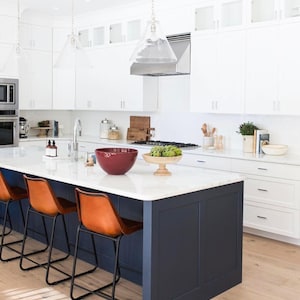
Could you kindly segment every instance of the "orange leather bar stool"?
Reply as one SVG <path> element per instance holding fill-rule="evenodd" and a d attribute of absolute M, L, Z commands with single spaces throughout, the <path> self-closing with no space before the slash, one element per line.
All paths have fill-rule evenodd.
<path fill-rule="evenodd" d="M 143 223 L 141 222 L 125 219 L 120 217 L 109 198 L 106 194 L 100 193 L 93 193 L 84 191 L 78 188 L 75 189 L 78 216 L 80 223 L 77 229 L 72 276 L 70 292 L 71 299 L 82 299 L 87 296 L 93 294 L 109 299 L 115 299 L 115 292 L 116 284 L 120 278 L 119 255 L 120 244 L 121 238 L 125 235 L 129 235 L 143 228 Z M 92 240 L 92 244 L 95 252 L 95 245 L 94 236 L 105 238 L 113 241 L 114 245 L 115 254 L 113 278 L 111 282 L 103 286 L 93 290 L 90 290 L 82 286 L 75 283 L 76 263 L 77 259 L 80 235 L 82 233 L 86 233 L 90 235 Z M 85 291 L 86 293 L 76 297 L 74 295 L 74 287 L 76 286 Z M 112 286 L 111 296 L 109 295 L 102 290 Z M 99 264 L 96 258 L 96 266 Z"/>
<path fill-rule="evenodd" d="M 20 262 L 20 268 L 23 270 L 30 270 L 39 267 L 46 267 L 46 279 L 47 284 L 52 285 L 65 281 L 71 278 L 71 275 L 54 265 L 54 263 L 62 261 L 68 258 L 70 254 L 70 246 L 66 226 L 65 215 L 69 213 L 76 212 L 76 204 L 66 199 L 60 197 L 56 197 L 52 188 L 47 180 L 42 178 L 33 178 L 23 175 L 27 186 L 29 199 L 29 205 L 26 216 L 23 241 Z M 25 249 L 29 226 L 29 219 L 32 214 L 41 215 L 42 221 L 43 233 L 47 242 L 45 247 L 25 254 Z M 52 257 L 52 253 L 54 241 L 54 237 L 56 230 L 56 225 L 58 217 L 61 217 L 63 226 L 63 232 L 67 248 L 67 252 L 62 257 L 53 259 Z M 48 249 L 48 261 L 41 263 L 33 259 L 32 255 L 46 251 Z M 65 278 L 54 281 L 49 281 L 49 276 L 51 267 L 65 276 L 63 277 Z M 49 240 L 46 228 L 45 219 L 47 218 L 52 221 L 51 230 L 51 235 Z M 24 267 L 24 260 L 27 260 L 31 262 L 29 267 Z M 94 270 L 94 269 L 77 275 L 82 275 Z"/>
<path fill-rule="evenodd" d="M 24 224 L 24 215 L 21 202 L 20 200 L 25 199 L 28 197 L 26 190 L 16 186 L 9 186 L 3 175 L 0 170 L 0 204 L 4 204 L 5 208 L 4 213 L 2 231 L 0 237 L 1 237 L 0 250 L 0 261 L 10 261 L 16 259 L 20 257 L 20 252 L 13 247 L 10 246 L 17 244 L 22 242 L 22 239 L 9 242 L 5 242 L 5 237 L 12 232 L 12 225 L 11 218 L 9 212 L 9 206 L 14 202 L 18 202 L 20 210 L 23 224 Z M 3 258 L 3 248 L 6 247 L 19 255 L 7 258 Z M 7 229 L 7 222 L 9 225 L 9 229 Z"/>

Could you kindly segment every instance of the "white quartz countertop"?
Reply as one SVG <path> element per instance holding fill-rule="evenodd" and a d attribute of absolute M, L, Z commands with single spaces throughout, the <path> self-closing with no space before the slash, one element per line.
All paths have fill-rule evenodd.
<path fill-rule="evenodd" d="M 207 170 L 206 169 L 182 166 L 177 164 L 167 165 L 167 168 L 172 172 L 172 176 L 154 176 L 153 172 L 157 169 L 157 165 L 146 163 L 143 159 L 138 159 L 132 168 L 124 175 L 109 175 L 104 172 L 98 164 L 91 167 L 86 167 L 84 160 L 72 161 L 66 154 L 55 158 L 48 158 L 44 157 L 45 148 L 41 146 L 30 146 L 24 146 L 0 149 L 0 167 L 20 172 L 25 174 L 29 174 L 88 188 L 145 201 L 151 201 L 179 195 L 220 186 L 243 181 L 244 179 L 241 175 L 229 172 Z"/>

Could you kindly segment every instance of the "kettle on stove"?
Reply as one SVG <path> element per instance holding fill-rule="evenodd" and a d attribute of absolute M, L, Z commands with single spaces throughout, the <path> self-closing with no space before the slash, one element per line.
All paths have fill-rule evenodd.
<path fill-rule="evenodd" d="M 22 138 L 27 138 L 28 136 L 29 128 L 29 124 L 28 124 L 26 119 L 24 117 L 20 117 L 19 120 L 19 137 Z"/>

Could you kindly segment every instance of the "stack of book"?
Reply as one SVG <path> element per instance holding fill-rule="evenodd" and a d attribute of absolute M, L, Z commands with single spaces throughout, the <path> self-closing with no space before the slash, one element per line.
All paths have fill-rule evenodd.
<path fill-rule="evenodd" d="M 258 130 L 255 130 L 254 133 L 253 152 L 255 153 L 260 154 L 262 153 L 262 145 L 269 144 L 270 138 L 270 136 L 267 130 L 261 129 Z"/>

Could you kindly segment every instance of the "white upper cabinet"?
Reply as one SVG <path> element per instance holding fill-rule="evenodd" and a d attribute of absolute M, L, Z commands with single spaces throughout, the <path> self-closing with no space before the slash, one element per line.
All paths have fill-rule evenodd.
<path fill-rule="evenodd" d="M 279 26 L 260 27 L 249 30 L 247 37 L 246 74 L 246 103 L 245 105 L 247 113 L 262 114 L 276 114 L 299 115 L 299 106 L 300 92 L 298 86 L 298 80 L 300 76 L 300 63 L 299 59 L 300 43 L 298 37 L 300 30 L 300 23 L 286 23 Z"/>
<path fill-rule="evenodd" d="M 17 34 L 18 30 L 17 19 L 16 17 L 6 16 L 0 15 L 0 43 L 13 43 L 15 44 L 17 40 Z"/>
<path fill-rule="evenodd" d="M 58 27 L 54 27 L 53 30 L 53 105 L 53 109 L 61 110 L 65 109 L 67 110 L 75 108 L 75 69 L 69 69 L 59 68 L 55 66 L 58 58 L 67 40 L 67 36 L 71 34 L 71 29 Z"/>
<path fill-rule="evenodd" d="M 252 114 L 272 112 L 276 111 L 277 101 L 277 82 L 278 84 L 277 69 L 277 29 L 274 27 L 263 27 L 261 28 L 253 28 L 247 32 L 247 38 L 246 69 L 246 73 L 245 108 L 247 113 Z"/>
<path fill-rule="evenodd" d="M 300 30 L 300 23 L 291 24 L 284 24 L 280 26 L 279 31 L 279 41 L 278 48 L 279 52 L 278 59 L 279 67 L 278 65 L 279 72 L 278 78 L 279 80 L 278 93 L 279 109 L 280 114 L 300 115 L 299 106 L 300 92 L 299 88 L 300 68 L 300 61 L 299 57 L 300 49 L 300 41 L 298 37 Z"/>
<path fill-rule="evenodd" d="M 109 46 L 91 50 L 88 53 L 93 65 L 92 68 L 84 69 L 78 69 L 76 72 L 76 109 L 89 110 L 134 111 L 153 110 L 157 110 L 158 85 L 157 78 L 153 78 L 149 80 L 144 85 L 144 78 L 140 76 L 133 76 L 129 74 L 129 58 L 133 50 L 135 45 L 131 44 L 124 44 L 122 45 Z"/>
<path fill-rule="evenodd" d="M 92 36 L 93 46 L 95 47 L 99 46 L 103 46 L 105 43 L 105 27 L 103 26 L 96 26 L 98 27 L 94 27 L 92 31 Z"/>
<path fill-rule="evenodd" d="M 220 30 L 224 30 L 241 27 L 245 24 L 245 1 L 241 0 L 213 0 L 209 1 L 202 1 L 195 9 L 194 14 L 195 14 L 194 18 L 195 30 L 201 32 Z"/>
<path fill-rule="evenodd" d="M 243 113 L 244 88 L 245 46 L 245 33 L 241 30 L 222 32 L 217 35 L 196 35 L 192 36 L 192 59 L 191 82 L 191 109 L 193 112 L 214 113 Z"/>
<path fill-rule="evenodd" d="M 19 60 L 20 76 L 20 109 L 52 109 L 52 52 L 42 51 L 23 50 L 21 57 Z"/>
<path fill-rule="evenodd" d="M 250 6 L 251 4 L 251 17 L 250 19 L 253 24 L 257 23 L 270 22 L 277 22 L 288 21 L 300 17 L 300 0 L 252 0 Z"/>
<path fill-rule="evenodd" d="M 160 23 L 161 28 L 162 32 L 166 35 L 170 35 L 179 34 L 190 32 L 194 28 L 193 23 L 193 12 L 190 7 L 186 7 L 184 6 L 180 8 L 173 8 L 171 7 L 166 11 L 159 12 L 157 15 L 157 18 Z"/>
<path fill-rule="evenodd" d="M 18 77 L 17 55 L 16 51 L 17 37 L 17 19 L 16 17 L 0 15 L 0 76 L 5 77 Z"/>
<path fill-rule="evenodd" d="M 20 40 L 21 46 L 25 49 L 29 49 L 45 51 L 52 51 L 52 31 L 51 27 L 46 26 L 42 26 L 24 23 L 21 23 L 20 28 Z"/>
<path fill-rule="evenodd" d="M 14 44 L 0 43 L 0 76 L 5 77 L 18 77 L 18 66 L 17 59 L 16 44 Z"/>

